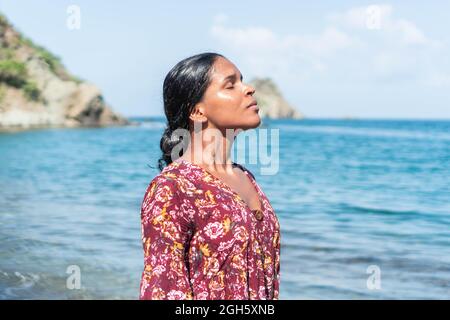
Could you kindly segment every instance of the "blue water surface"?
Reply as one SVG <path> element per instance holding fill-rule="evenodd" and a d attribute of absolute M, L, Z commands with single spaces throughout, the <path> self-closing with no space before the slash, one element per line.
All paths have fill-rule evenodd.
<path fill-rule="evenodd" d="M 261 128 L 279 130 L 279 150 L 276 174 L 268 175 L 262 174 L 259 163 L 244 163 L 255 175 L 279 217 L 282 231 L 280 299 L 450 299 L 450 121 L 362 120 L 308 120 L 266 120 Z M 137 119 L 143 121 L 141 126 L 105 128 L 35 130 L 11 133 L 0 133 L 0 299 L 137 299 L 143 264 L 139 208 L 147 185 L 159 171 L 155 167 L 159 152 L 159 141 L 164 125 L 162 119 Z M 70 289 L 71 266 L 79 267 L 81 288 Z"/>

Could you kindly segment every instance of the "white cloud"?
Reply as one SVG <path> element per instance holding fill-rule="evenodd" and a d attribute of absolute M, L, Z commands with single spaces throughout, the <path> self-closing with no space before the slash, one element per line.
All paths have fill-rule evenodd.
<path fill-rule="evenodd" d="M 256 75 L 270 75 L 280 78 L 288 78 L 292 80 L 308 80 L 329 75 L 331 80 L 342 78 L 355 82 L 364 81 L 414 81 L 425 85 L 448 84 L 447 78 L 435 74 L 448 74 L 440 69 L 448 64 L 441 62 L 446 49 L 442 42 L 429 38 L 413 21 L 398 16 L 392 6 L 387 4 L 378 4 L 364 7 L 357 7 L 338 13 L 333 13 L 324 17 L 324 26 L 321 32 L 309 34 L 304 33 L 284 34 L 275 32 L 266 26 L 231 26 L 227 25 L 228 17 L 219 14 L 210 30 L 210 34 L 226 52 L 231 52 L 246 64 L 247 70 Z"/>
<path fill-rule="evenodd" d="M 325 72 L 328 68 L 326 58 L 338 51 L 346 49 L 357 43 L 356 39 L 352 39 L 349 35 L 335 27 L 331 26 L 324 29 L 321 33 L 315 34 L 278 34 L 266 27 L 258 26 L 236 27 L 231 27 L 226 24 L 227 20 L 224 15 L 220 15 L 214 19 L 215 22 L 210 31 L 211 36 L 218 41 L 221 46 L 227 51 L 231 51 L 234 55 L 238 55 L 241 61 L 245 61 L 253 74 L 260 75 L 274 74 L 287 72 L 294 73 L 296 69 L 300 71 L 296 74 L 299 78 L 306 77 L 308 72 Z"/>
<path fill-rule="evenodd" d="M 439 88 L 444 87 L 450 87 L 450 72 L 449 74 L 441 73 L 437 73 L 435 74 L 431 74 L 426 80 L 426 84 L 428 84 L 430 86 Z"/>
<path fill-rule="evenodd" d="M 276 34 L 270 29 L 263 27 L 254 27 L 234 28 L 228 27 L 221 23 L 214 25 L 211 29 L 211 35 L 221 42 L 227 44 L 231 47 L 240 48 L 247 50 L 255 51 L 263 49 L 271 51 L 274 50 L 297 50 L 321 56 L 329 54 L 337 50 L 348 47 L 352 44 L 352 39 L 346 34 L 333 27 L 329 27 L 319 34 L 315 35 L 300 35 L 292 34 L 283 36 Z"/>
<path fill-rule="evenodd" d="M 345 25 L 349 27 L 369 29 L 380 29 L 382 25 L 386 25 L 386 21 L 391 15 L 392 11 L 392 7 L 389 5 L 371 5 L 369 6 L 352 8 L 342 13 L 333 13 L 328 16 L 329 20 L 334 23 Z"/>
<path fill-rule="evenodd" d="M 446 83 L 446 81 L 430 81 L 430 78 L 435 78 L 436 69 L 442 68 L 441 58 L 442 52 L 445 48 L 441 42 L 426 36 L 424 31 L 419 28 L 414 22 L 398 16 L 391 5 L 382 4 L 353 8 L 345 12 L 329 15 L 329 21 L 339 26 L 351 34 L 357 33 L 367 46 L 365 55 L 370 62 L 370 74 L 375 78 L 383 80 L 396 78 L 405 81 L 415 81 L 419 84 Z"/>
<path fill-rule="evenodd" d="M 407 44 L 425 44 L 429 43 L 429 40 L 425 37 L 424 33 L 411 22 L 406 20 L 401 19 L 401 20 L 396 21 L 394 25 L 394 29 L 398 29 L 400 32 L 402 36 L 402 40 Z"/>
<path fill-rule="evenodd" d="M 244 49 L 249 49 L 253 51 L 261 49 L 265 49 L 269 48 L 277 43 L 276 35 L 270 30 L 266 28 L 259 27 L 237 28 L 230 28 L 220 24 L 212 26 L 211 33 L 217 40 L 226 43 L 230 46 L 235 47 L 240 47 Z"/>
<path fill-rule="evenodd" d="M 221 24 L 227 22 L 229 18 L 226 14 L 219 14 L 214 17 L 214 24 Z"/>
<path fill-rule="evenodd" d="M 430 43 L 430 40 L 426 38 L 423 31 L 418 28 L 414 23 L 406 19 L 398 18 L 394 17 L 393 13 L 394 11 L 392 5 L 382 4 L 353 8 L 343 13 L 330 14 L 329 20 L 332 22 L 355 28 L 370 30 L 378 30 L 386 35 L 389 34 L 397 38 L 404 44 L 422 44 L 424 45 Z"/>

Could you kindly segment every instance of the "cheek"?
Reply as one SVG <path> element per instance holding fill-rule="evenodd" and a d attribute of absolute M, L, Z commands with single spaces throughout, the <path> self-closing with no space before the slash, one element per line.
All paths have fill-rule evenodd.
<path fill-rule="evenodd" d="M 241 101 L 240 97 L 236 94 L 221 92 L 217 92 L 210 100 L 209 98 L 207 116 L 213 119 L 225 119 L 232 116 L 236 115 L 236 113 L 240 112 L 241 106 Z"/>
<path fill-rule="evenodd" d="M 238 94 L 232 91 L 227 92 L 221 91 L 216 94 L 216 98 L 219 104 L 223 105 L 227 105 L 230 108 L 238 108 L 240 105 L 241 100 Z"/>

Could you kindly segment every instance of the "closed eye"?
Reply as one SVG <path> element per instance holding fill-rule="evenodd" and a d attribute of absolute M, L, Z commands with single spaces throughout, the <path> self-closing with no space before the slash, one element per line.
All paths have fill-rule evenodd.
<path fill-rule="evenodd" d="M 234 87 L 234 82 L 230 81 L 229 80 L 225 87 L 225 89 L 233 89 Z"/>

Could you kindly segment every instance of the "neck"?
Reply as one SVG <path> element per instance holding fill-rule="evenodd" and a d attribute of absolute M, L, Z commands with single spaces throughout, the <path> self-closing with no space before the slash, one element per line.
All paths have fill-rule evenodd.
<path fill-rule="evenodd" d="M 183 159 L 193 163 L 215 171 L 225 171 L 232 170 L 231 152 L 234 141 L 238 131 L 234 129 L 227 129 L 207 128 L 202 130 L 195 130 L 191 131 L 189 144 L 181 157 Z"/>

